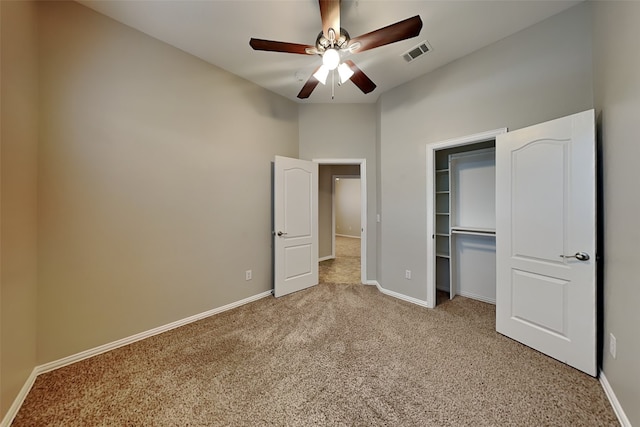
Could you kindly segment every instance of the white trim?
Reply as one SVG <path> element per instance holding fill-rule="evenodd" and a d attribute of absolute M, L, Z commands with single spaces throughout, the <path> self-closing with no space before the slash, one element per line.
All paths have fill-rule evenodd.
<path fill-rule="evenodd" d="M 27 379 L 20 391 L 14 400 L 11 406 L 0 423 L 0 427 L 9 427 L 12 423 L 14 419 L 32 387 L 35 382 L 36 378 L 38 374 L 37 370 L 38 366 L 32 370 L 30 375 Z"/>
<path fill-rule="evenodd" d="M 379 287 L 380 286 L 377 280 L 369 280 L 362 284 L 367 285 L 375 286 Z"/>
<path fill-rule="evenodd" d="M 328 260 L 335 259 L 335 256 L 329 255 L 318 259 L 319 263 L 320 262 Z"/>
<path fill-rule="evenodd" d="M 388 295 L 398 299 L 412 303 L 423 307 L 430 308 L 427 302 L 416 298 L 411 297 L 392 291 L 388 290 L 384 288 L 376 281 L 376 285 L 379 291 L 386 295 Z"/>
<path fill-rule="evenodd" d="M 495 299 L 488 298 L 485 296 L 479 295 L 465 291 L 459 291 L 457 294 L 463 297 L 469 298 L 472 299 L 491 304 L 495 305 L 496 303 Z"/>
<path fill-rule="evenodd" d="M 360 165 L 361 199 L 361 230 L 363 230 L 361 234 L 361 283 L 367 283 L 367 237 L 368 233 L 367 208 L 367 182 L 366 159 L 362 158 L 356 159 L 339 159 L 324 158 L 320 159 L 312 159 L 312 161 L 321 165 Z M 335 247 L 331 250 L 333 250 L 335 255 Z"/>
<path fill-rule="evenodd" d="M 35 381 L 37 376 L 72 364 L 124 346 L 168 331 L 238 307 L 272 295 L 273 291 L 269 290 L 259 294 L 201 313 L 137 334 L 115 341 L 57 360 L 41 365 L 35 367 L 14 401 L 12 405 L 0 424 L 0 427 L 9 427 L 13 421 Z"/>
<path fill-rule="evenodd" d="M 426 262 L 427 272 L 426 283 L 427 297 L 426 306 L 434 309 L 436 304 L 435 253 L 435 240 L 433 237 L 435 234 L 435 187 L 436 183 L 434 178 L 435 166 L 435 151 L 450 148 L 488 141 L 494 139 L 499 135 L 507 132 L 507 128 L 501 128 L 470 135 L 446 140 L 434 143 L 426 143 L 426 165 L 427 169 L 426 177 L 427 181 L 426 185 L 427 215 L 427 231 L 426 235 L 427 245 L 427 258 Z"/>
<path fill-rule="evenodd" d="M 242 300 L 176 321 L 147 331 L 143 332 L 109 343 L 42 365 L 38 366 L 38 374 L 45 373 L 109 351 L 168 331 L 185 325 L 243 305 L 271 295 L 273 290 L 269 290 L 260 294 L 246 298 Z"/>
<path fill-rule="evenodd" d="M 631 427 L 631 423 L 624 411 L 614 392 L 603 371 L 601 369 L 599 375 L 599 380 L 609 401 L 610 402 L 617 417 L 622 427 Z"/>
<path fill-rule="evenodd" d="M 357 236 L 348 235 L 342 234 L 337 234 L 336 232 L 335 236 L 340 237 L 350 238 L 357 239 L 361 239 L 361 237 Z"/>

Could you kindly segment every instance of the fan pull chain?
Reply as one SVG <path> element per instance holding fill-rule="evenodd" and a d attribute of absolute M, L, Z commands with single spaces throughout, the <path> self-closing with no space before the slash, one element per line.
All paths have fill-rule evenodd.
<path fill-rule="evenodd" d="M 335 70 L 333 70 L 332 73 L 332 93 L 331 97 L 333 101 L 335 94 L 335 86 L 334 82 L 335 78 Z"/>

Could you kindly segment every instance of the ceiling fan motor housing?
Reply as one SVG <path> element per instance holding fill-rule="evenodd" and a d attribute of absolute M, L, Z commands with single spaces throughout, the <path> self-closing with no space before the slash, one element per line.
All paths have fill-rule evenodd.
<path fill-rule="evenodd" d="M 333 41 L 333 47 L 341 50 L 346 49 L 350 40 L 350 35 L 344 28 L 340 28 L 340 33 L 338 37 Z M 332 48 L 332 43 L 330 39 L 326 38 L 322 32 L 320 32 L 316 40 L 316 47 L 319 54 L 323 53 L 327 49 Z"/>

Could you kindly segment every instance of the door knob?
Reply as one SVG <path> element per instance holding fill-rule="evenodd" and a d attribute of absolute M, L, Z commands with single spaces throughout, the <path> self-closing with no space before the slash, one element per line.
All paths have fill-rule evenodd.
<path fill-rule="evenodd" d="M 574 258 L 575 258 L 580 261 L 586 261 L 590 259 L 590 257 L 588 253 L 584 252 L 577 252 L 576 254 L 568 256 L 566 255 L 561 255 L 559 256 L 565 259 Z"/>
<path fill-rule="evenodd" d="M 286 232 L 278 231 L 277 234 L 279 237 L 284 236 L 282 235 L 287 235 L 287 233 Z"/>

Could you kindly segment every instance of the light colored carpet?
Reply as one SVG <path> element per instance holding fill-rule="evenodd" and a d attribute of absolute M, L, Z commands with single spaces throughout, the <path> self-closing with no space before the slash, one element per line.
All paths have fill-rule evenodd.
<path fill-rule="evenodd" d="M 336 236 L 336 258 L 334 259 L 323 261 L 319 263 L 319 279 L 320 283 L 332 283 L 355 284 L 361 283 L 360 239 Z"/>
<path fill-rule="evenodd" d="M 324 284 L 277 299 L 269 297 L 43 375 L 39 376 L 14 422 L 14 426 L 404 426 L 610 426 L 619 425 L 598 381 L 494 332 L 495 306 L 461 297 L 442 303 L 433 311 L 380 294 L 374 286 L 343 284 Z"/>

